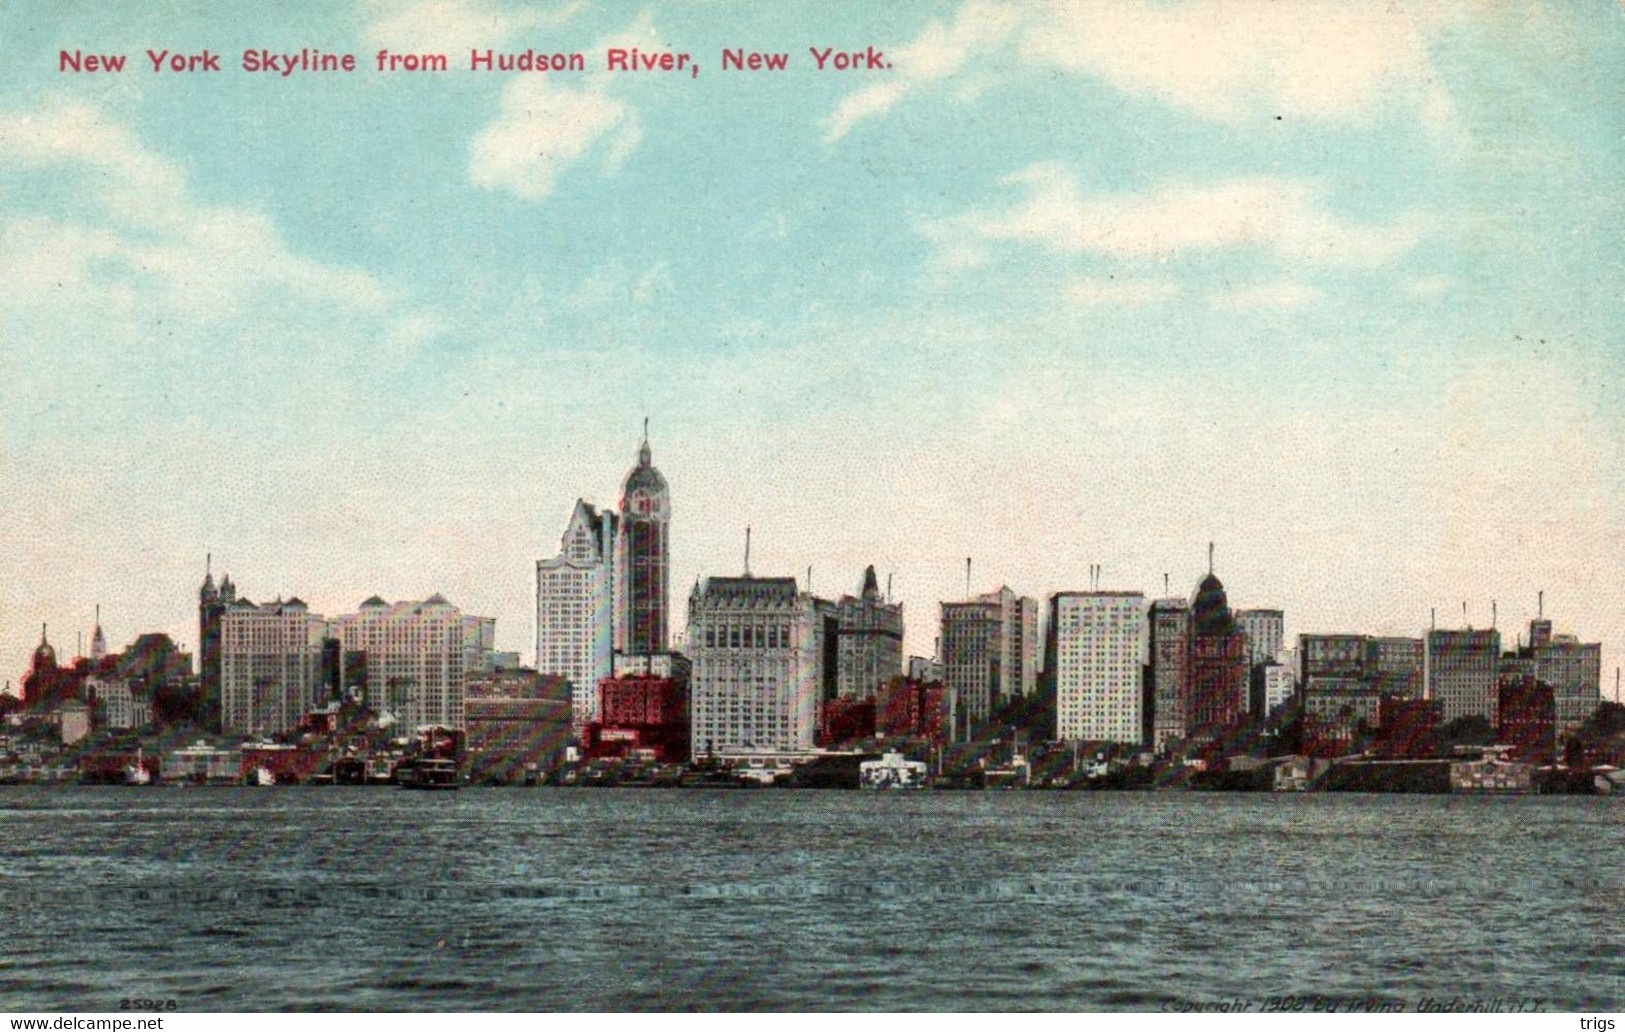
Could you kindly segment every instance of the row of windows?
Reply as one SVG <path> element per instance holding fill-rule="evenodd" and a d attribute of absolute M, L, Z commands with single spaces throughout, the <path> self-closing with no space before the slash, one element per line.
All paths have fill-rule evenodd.
<path fill-rule="evenodd" d="M 791 637 L 788 625 L 755 625 L 732 625 L 723 627 L 707 626 L 705 630 L 705 643 L 706 647 L 747 648 L 770 648 L 791 647 Z"/>

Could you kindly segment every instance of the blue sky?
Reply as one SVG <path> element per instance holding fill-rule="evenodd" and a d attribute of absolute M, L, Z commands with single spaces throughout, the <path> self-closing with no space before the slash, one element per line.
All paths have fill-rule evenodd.
<path fill-rule="evenodd" d="M 1621 344 L 1624 28 L 1618 4 L 1266 4 L 1262 3 L 650 5 L 433 0 L 428 3 L 141 5 L 13 3 L 0 10 L 0 386 L 0 672 L 19 676 L 43 620 L 69 646 L 99 601 L 114 645 L 152 628 L 194 643 L 192 598 L 208 550 L 253 599 L 296 592 L 324 612 L 436 591 L 498 620 L 500 644 L 529 652 L 532 561 L 553 552 L 577 495 L 611 503 L 648 414 L 656 460 L 673 484 L 677 582 L 738 568 L 744 525 L 755 527 L 754 570 L 813 575 L 821 594 L 855 589 L 865 562 L 894 573 L 914 652 L 929 652 L 937 601 L 961 592 L 963 556 L 976 557 L 977 583 L 1039 594 L 1086 585 L 1089 564 L 1104 563 L 1107 588 L 1189 591 L 1212 539 L 1235 603 L 1285 608 L 1290 631 L 1418 633 L 1430 617 L 1482 626 L 1497 598 L 1505 628 L 1528 617 L 1542 588 L 1559 627 L 1605 643 L 1608 686 L 1625 637 L 1625 416 Z M 586 52 L 584 75 L 469 74 L 470 46 Z M 242 49 L 356 53 L 356 74 L 248 75 L 237 68 Z M 691 52 L 699 77 L 604 74 L 607 45 Z M 151 74 L 141 52 L 208 48 L 223 56 L 219 76 Z M 369 69 L 381 48 L 449 53 L 450 74 L 381 76 Z M 887 71 L 816 72 L 808 46 L 885 50 Z M 784 74 L 723 73 L 722 46 L 790 53 Z M 61 74 L 62 48 L 130 55 L 123 75 Z"/>

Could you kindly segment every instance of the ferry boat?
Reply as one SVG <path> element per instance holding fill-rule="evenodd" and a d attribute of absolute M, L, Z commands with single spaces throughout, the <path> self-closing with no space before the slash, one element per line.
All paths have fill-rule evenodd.
<path fill-rule="evenodd" d="M 460 786 L 459 770 L 456 761 L 448 759 L 419 758 L 402 761 L 396 769 L 396 780 L 401 788 L 417 790 L 457 790 Z"/>
<path fill-rule="evenodd" d="M 880 760 L 863 761 L 860 765 L 860 788 L 872 790 L 914 790 L 924 788 L 928 769 L 926 763 L 919 761 L 908 761 L 900 752 L 885 752 Z"/>

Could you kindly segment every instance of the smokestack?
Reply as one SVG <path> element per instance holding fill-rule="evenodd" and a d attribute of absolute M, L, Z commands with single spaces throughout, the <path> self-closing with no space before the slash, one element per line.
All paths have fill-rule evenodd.
<path fill-rule="evenodd" d="M 1436 630 L 1436 607 L 1430 608 L 1430 631 Z"/>
<path fill-rule="evenodd" d="M 972 580 L 971 569 L 972 560 L 970 556 L 965 559 L 966 577 L 966 597 L 967 601 L 971 599 L 972 592 L 971 587 Z"/>
<path fill-rule="evenodd" d="M 886 600 L 889 604 L 892 600 L 892 579 L 893 575 L 889 571 L 888 575 L 886 593 Z"/>
<path fill-rule="evenodd" d="M 1496 628 L 1498 624 L 1498 610 L 1496 600 L 1492 600 L 1492 629 Z"/>
<path fill-rule="evenodd" d="M 1543 618 L 1543 597 L 1544 593 L 1541 589 L 1537 594 L 1537 618 Z"/>
<path fill-rule="evenodd" d="M 750 557 L 751 535 L 751 528 L 747 524 L 745 539 L 744 568 L 744 575 L 746 579 L 750 578 Z"/>
<path fill-rule="evenodd" d="M 1214 543 L 1210 541 L 1208 548 L 1209 556 L 1209 574 L 1212 575 L 1214 571 Z"/>

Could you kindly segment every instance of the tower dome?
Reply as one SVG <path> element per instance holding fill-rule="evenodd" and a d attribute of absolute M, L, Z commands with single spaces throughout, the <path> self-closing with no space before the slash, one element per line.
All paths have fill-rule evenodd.
<path fill-rule="evenodd" d="M 1205 636 L 1217 636 L 1228 635 L 1234 632 L 1235 624 L 1228 602 L 1226 590 L 1215 574 L 1209 572 L 1198 585 L 1192 601 L 1192 617 L 1194 634 Z"/>

